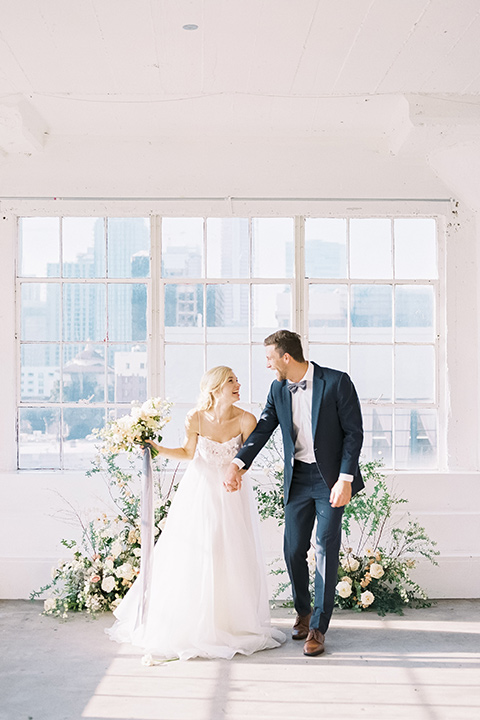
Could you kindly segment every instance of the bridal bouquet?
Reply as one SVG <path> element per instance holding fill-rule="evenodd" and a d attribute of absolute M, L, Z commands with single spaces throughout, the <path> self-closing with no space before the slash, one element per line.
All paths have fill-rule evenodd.
<path fill-rule="evenodd" d="M 170 419 L 170 410 L 173 404 L 159 398 L 151 398 L 140 405 L 134 406 L 129 414 L 107 423 L 106 427 L 96 432 L 97 437 L 104 443 L 100 449 L 100 454 L 116 455 L 124 451 L 128 452 L 137 451 L 141 446 L 145 446 L 145 440 L 161 441 L 160 431 Z M 152 459 L 159 453 L 150 446 Z"/>

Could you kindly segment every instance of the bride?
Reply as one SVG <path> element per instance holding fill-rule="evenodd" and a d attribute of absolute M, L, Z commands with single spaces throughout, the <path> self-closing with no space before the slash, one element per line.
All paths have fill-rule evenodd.
<path fill-rule="evenodd" d="M 169 449 L 151 442 L 161 455 L 172 460 L 191 460 L 173 500 L 164 529 L 155 547 L 152 574 L 148 584 L 147 612 L 143 624 L 136 626 L 142 584 L 137 580 L 114 612 L 117 622 L 107 632 L 116 642 L 129 642 L 144 648 L 145 652 L 165 658 L 187 659 L 197 657 L 230 659 L 237 653 L 248 655 L 259 650 L 277 647 L 285 640 L 284 634 L 271 626 L 264 564 L 260 548 L 259 523 L 251 486 L 246 476 L 239 491 L 227 492 L 223 483 L 226 468 L 256 424 L 255 416 L 234 406 L 239 400 L 240 384 L 230 367 L 218 366 L 206 372 L 201 381 L 199 402 L 186 418 L 186 435 L 182 448 Z"/>

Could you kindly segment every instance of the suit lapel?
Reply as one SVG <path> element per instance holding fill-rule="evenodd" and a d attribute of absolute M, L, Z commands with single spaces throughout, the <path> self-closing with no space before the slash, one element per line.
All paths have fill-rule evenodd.
<path fill-rule="evenodd" d="M 312 398 L 312 430 L 313 438 L 315 439 L 321 403 L 322 402 L 325 385 L 325 381 L 323 378 L 323 373 L 321 368 L 315 363 L 313 363 L 314 367 L 313 387 Z"/>

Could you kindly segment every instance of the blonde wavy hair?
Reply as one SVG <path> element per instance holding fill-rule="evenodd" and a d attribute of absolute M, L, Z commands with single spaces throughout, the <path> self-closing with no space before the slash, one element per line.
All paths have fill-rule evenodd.
<path fill-rule="evenodd" d="M 220 392 L 230 376 L 234 374 L 232 368 L 225 366 L 217 366 L 207 371 L 203 376 L 200 383 L 200 393 L 195 410 L 208 411 L 215 405 L 215 396 Z"/>

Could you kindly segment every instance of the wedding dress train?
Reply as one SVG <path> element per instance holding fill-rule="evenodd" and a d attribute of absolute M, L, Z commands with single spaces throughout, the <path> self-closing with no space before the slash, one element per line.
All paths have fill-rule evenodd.
<path fill-rule="evenodd" d="M 155 547 L 146 614 L 142 625 L 136 627 L 142 584 L 137 580 L 114 612 L 117 622 L 107 632 L 114 641 L 131 643 L 144 648 L 146 653 L 165 658 L 231 658 L 237 653 L 248 655 L 259 650 L 277 647 L 285 640 L 285 634 L 271 626 L 264 563 L 260 547 L 259 521 L 250 480 L 246 475 L 240 491 L 227 492 L 223 485 L 226 467 L 241 446 L 241 435 L 221 444 L 199 435 L 195 457 L 188 466 L 172 503 L 164 529 Z"/>

